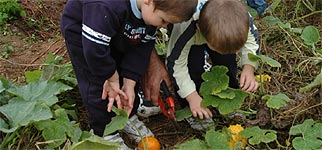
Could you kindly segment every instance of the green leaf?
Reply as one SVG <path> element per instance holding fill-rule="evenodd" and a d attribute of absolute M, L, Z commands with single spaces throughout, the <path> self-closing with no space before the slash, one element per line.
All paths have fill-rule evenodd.
<path fill-rule="evenodd" d="M 55 119 L 50 119 L 42 121 L 36 122 L 35 125 L 38 130 L 42 130 L 42 134 L 45 140 L 48 141 L 54 140 L 54 142 L 50 143 L 48 143 L 50 147 L 55 148 L 59 146 L 64 143 L 67 139 L 67 137 L 71 138 L 73 142 L 77 142 L 80 138 L 81 134 L 81 129 L 76 125 L 72 123 L 71 122 L 68 117 L 66 111 L 63 109 L 57 109 L 55 112 Z"/>
<path fill-rule="evenodd" d="M 24 86 L 19 87 L 15 87 L 8 89 L 8 93 L 9 92 L 24 99 L 26 101 L 41 101 L 45 102 L 48 106 L 50 106 L 58 102 L 58 97 L 57 99 L 56 95 L 59 94 L 64 91 L 71 90 L 72 88 L 62 83 L 58 82 L 50 81 L 51 82 L 43 81 L 36 81 L 38 82 L 33 82 L 28 84 Z"/>
<path fill-rule="evenodd" d="M 211 94 L 209 93 L 215 94 L 219 93 L 219 92 L 228 88 L 229 78 L 226 74 L 228 71 L 227 67 L 223 66 L 213 66 L 210 72 L 206 72 L 202 74 L 202 79 L 205 81 L 201 84 L 200 93 L 202 96 L 207 95 Z"/>
<path fill-rule="evenodd" d="M 278 24 L 278 23 L 282 23 L 281 22 L 279 19 L 272 16 L 267 16 L 263 18 L 263 23 L 262 21 L 263 25 L 271 26 L 274 26 Z"/>
<path fill-rule="evenodd" d="M 175 117 L 177 121 L 181 121 L 184 120 L 184 119 L 192 116 L 192 114 L 189 107 L 185 107 L 185 108 L 177 110 L 175 114 Z"/>
<path fill-rule="evenodd" d="M 41 79 L 44 80 L 48 80 L 57 81 L 62 79 L 70 82 L 74 85 L 77 85 L 77 82 L 75 77 L 74 76 L 74 72 L 71 64 L 69 63 L 67 64 L 62 65 L 64 66 L 56 66 L 55 64 L 51 64 L 47 66 L 44 66 L 42 72 Z"/>
<path fill-rule="evenodd" d="M 251 61 L 255 61 L 260 60 L 264 63 L 265 63 L 271 66 L 272 67 L 281 67 L 281 64 L 277 61 L 267 56 L 263 55 L 255 55 L 250 53 L 249 52 L 248 57 Z"/>
<path fill-rule="evenodd" d="M 266 105 L 271 108 L 278 109 L 287 105 L 287 102 L 290 100 L 288 96 L 284 94 L 279 94 L 275 95 L 266 95 L 261 98 L 267 100 Z"/>
<path fill-rule="evenodd" d="M 36 71 L 26 71 L 25 74 L 26 79 L 27 83 L 29 83 L 39 80 L 40 77 L 42 73 L 42 71 L 38 70 L 34 70 Z"/>
<path fill-rule="evenodd" d="M 255 126 L 253 127 L 247 128 L 241 131 L 239 134 L 249 139 L 249 143 L 253 145 L 258 144 L 262 142 L 267 143 L 269 143 L 277 139 L 276 131 L 272 130 L 265 130 L 261 129 L 257 126 Z"/>
<path fill-rule="evenodd" d="M 123 110 L 117 109 L 114 105 L 112 109 L 116 114 L 117 115 L 113 117 L 110 123 L 105 126 L 105 128 L 103 136 L 106 136 L 118 130 L 119 130 L 123 129 L 128 121 L 129 121 L 128 116 L 125 110 Z"/>
<path fill-rule="evenodd" d="M 278 22 L 278 24 L 280 27 L 285 29 L 289 31 L 291 30 L 291 24 L 289 23 L 285 23 L 285 24 L 281 22 Z"/>
<path fill-rule="evenodd" d="M 320 37 L 320 35 L 319 31 L 316 27 L 312 26 L 309 26 L 305 27 L 302 33 L 301 37 L 304 41 L 306 43 L 309 45 L 315 44 L 319 41 Z"/>
<path fill-rule="evenodd" d="M 221 115 L 222 114 L 228 114 L 235 111 L 235 110 L 240 109 L 241 106 L 245 99 L 248 95 L 247 93 L 239 89 L 234 89 L 228 88 L 236 95 L 233 99 L 221 98 L 217 96 L 211 95 L 204 96 L 201 105 L 204 106 L 212 106 L 217 108 Z"/>
<path fill-rule="evenodd" d="M 297 34 L 301 34 L 303 30 L 302 28 L 292 28 L 291 30 L 292 32 Z"/>
<path fill-rule="evenodd" d="M 2 81 L 0 79 L 0 93 L 4 91 L 5 90 L 5 86 L 4 88 Z"/>
<path fill-rule="evenodd" d="M 192 139 L 194 140 L 189 140 L 185 142 L 175 146 L 175 149 L 178 150 L 204 150 L 209 149 L 209 147 L 207 147 L 206 143 L 198 139 Z"/>
<path fill-rule="evenodd" d="M 322 49 L 318 49 L 320 50 L 315 50 L 317 53 L 322 54 Z"/>
<path fill-rule="evenodd" d="M 310 91 L 313 87 L 321 85 L 319 86 L 322 86 L 322 68 L 321 71 L 319 75 L 316 75 L 318 76 L 314 79 L 315 80 L 306 86 L 301 88 L 300 89 L 299 91 L 301 92 L 305 92 Z"/>
<path fill-rule="evenodd" d="M 206 134 L 205 139 L 207 143 L 210 147 L 210 149 L 216 150 L 214 149 L 226 150 L 230 150 L 230 146 L 226 139 L 226 137 L 223 133 L 217 132 L 214 130 L 210 130 L 206 132 Z"/>
<path fill-rule="evenodd" d="M 316 122 L 312 119 L 306 119 L 302 124 L 296 125 L 291 127 L 290 130 L 289 134 L 292 135 L 296 135 L 301 134 L 301 136 L 299 137 L 295 137 L 292 141 L 292 143 L 295 149 L 301 150 L 304 149 L 322 149 L 322 123 L 318 123 Z"/>
<path fill-rule="evenodd" d="M 0 130 L 6 133 L 14 132 L 17 129 L 22 126 L 26 126 L 32 122 L 35 122 L 52 118 L 52 114 L 50 108 L 45 104 L 41 102 L 31 101 L 26 101 L 20 97 L 15 97 L 10 100 L 9 103 L 0 107 L 0 112 L 4 115 L 6 116 L 9 121 L 9 127 L 11 128 L 6 128 L 6 126 L 2 126 L 1 125 Z"/>
<path fill-rule="evenodd" d="M 217 94 L 216 95 L 221 98 L 233 99 L 236 95 L 232 90 L 228 89 L 226 90 L 224 90 Z"/>
<path fill-rule="evenodd" d="M 121 146 L 116 142 L 110 142 L 105 140 L 101 137 L 93 135 L 93 136 L 90 137 L 80 142 L 76 143 L 72 145 L 72 150 L 119 150 L 117 149 Z"/>
<path fill-rule="evenodd" d="M 274 0 L 273 2 L 269 7 L 272 11 L 276 11 L 275 10 L 279 4 L 280 4 L 281 0 Z"/>

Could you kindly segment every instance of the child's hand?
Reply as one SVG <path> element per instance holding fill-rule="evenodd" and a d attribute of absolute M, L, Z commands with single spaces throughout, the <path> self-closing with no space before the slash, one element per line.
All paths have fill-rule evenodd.
<path fill-rule="evenodd" d="M 192 92 L 194 93 L 189 94 L 186 98 L 189 103 L 189 106 L 193 116 L 195 117 L 199 117 L 201 119 L 205 119 L 203 118 L 207 119 L 212 117 L 212 113 L 211 112 L 207 107 L 203 107 L 200 105 L 202 100 L 202 99 L 196 91 Z"/>
<path fill-rule="evenodd" d="M 126 97 L 127 97 L 125 93 L 120 89 L 118 73 L 116 72 L 115 72 L 112 77 L 105 81 L 103 87 L 102 96 L 102 100 L 106 100 L 107 96 L 109 101 L 107 107 L 107 111 L 110 112 L 111 112 L 114 101 L 116 101 L 117 105 L 117 106 L 120 110 L 122 107 L 121 98 L 120 100 L 120 95 Z"/>
<path fill-rule="evenodd" d="M 121 96 L 121 102 L 123 106 L 123 108 L 128 114 L 129 116 L 131 112 L 132 111 L 135 98 L 135 93 L 134 89 L 136 82 L 130 79 L 124 78 L 123 81 L 124 84 L 123 85 L 122 90 L 126 93 L 127 97 L 125 97 Z"/>
<path fill-rule="evenodd" d="M 256 82 L 254 74 L 254 70 L 255 70 L 253 66 L 246 64 L 245 64 L 242 71 L 240 79 L 240 86 L 242 90 L 249 92 L 255 92 L 258 88 L 259 86 L 258 82 Z"/>

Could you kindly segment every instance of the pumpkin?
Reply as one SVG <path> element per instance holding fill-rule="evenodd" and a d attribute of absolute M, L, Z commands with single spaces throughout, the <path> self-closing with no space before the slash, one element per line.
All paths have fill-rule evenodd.
<path fill-rule="evenodd" d="M 230 141 L 229 142 L 231 149 L 235 149 L 236 143 L 241 142 L 241 145 L 243 149 L 246 146 L 247 142 L 247 138 L 244 137 L 240 135 L 239 134 L 240 131 L 244 130 L 244 129 L 241 125 L 237 124 L 235 125 L 230 125 L 228 129 L 229 129 L 230 132 L 232 137 Z"/>
<path fill-rule="evenodd" d="M 160 144 L 158 140 L 155 137 L 149 136 L 145 137 L 144 137 L 139 141 L 138 146 L 138 150 L 160 150 Z"/>

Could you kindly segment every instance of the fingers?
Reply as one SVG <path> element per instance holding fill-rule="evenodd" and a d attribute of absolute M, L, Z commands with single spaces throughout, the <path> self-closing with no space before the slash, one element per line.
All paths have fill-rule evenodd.
<path fill-rule="evenodd" d="M 110 112 L 111 112 L 114 101 L 114 97 L 109 97 L 108 99 L 109 101 L 107 107 L 107 111 Z"/>
<path fill-rule="evenodd" d="M 259 85 L 258 82 L 254 81 L 252 82 L 247 82 L 243 85 L 245 86 L 241 86 L 242 90 L 249 92 L 254 92 L 258 89 Z"/>
<path fill-rule="evenodd" d="M 192 113 L 193 117 L 199 117 L 201 119 L 207 119 L 212 117 L 212 112 L 207 108 L 201 108 L 193 110 L 192 109 Z"/>
<path fill-rule="evenodd" d="M 154 86 L 154 88 L 152 88 L 151 93 L 151 100 L 154 105 L 156 106 L 160 105 L 158 103 L 158 99 L 160 95 L 159 90 L 160 92 L 160 86 Z M 158 85 L 160 85 L 159 83 Z"/>
<path fill-rule="evenodd" d="M 245 75 L 241 75 L 240 80 L 240 85 L 241 89 L 247 92 L 255 92 L 259 87 L 259 83 L 257 82 L 256 81 L 253 75 L 249 75 L 247 76 Z"/>

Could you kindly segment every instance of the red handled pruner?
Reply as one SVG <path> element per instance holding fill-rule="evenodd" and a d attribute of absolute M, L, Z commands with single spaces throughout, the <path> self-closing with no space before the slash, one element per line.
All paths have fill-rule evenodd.
<path fill-rule="evenodd" d="M 174 99 L 169 90 L 164 80 L 163 80 L 160 85 L 161 89 L 164 93 L 164 96 L 159 96 L 158 102 L 161 110 L 164 116 L 165 116 L 171 119 L 175 120 L 175 106 Z"/>

